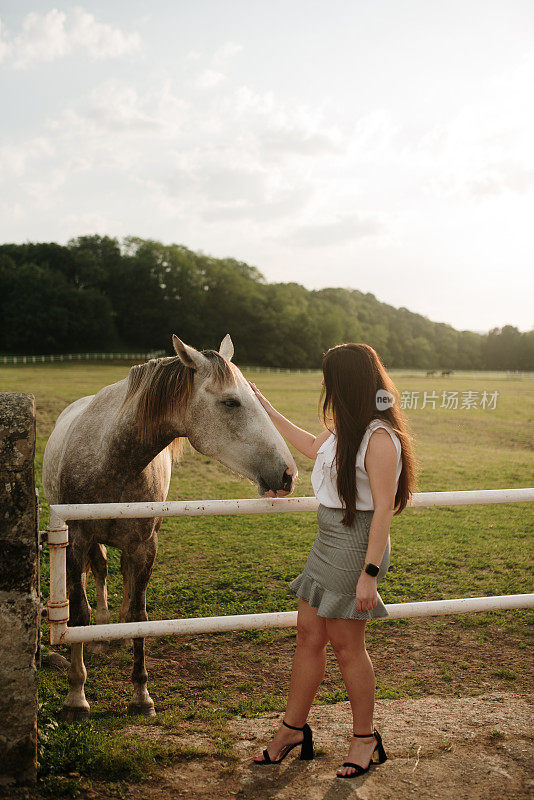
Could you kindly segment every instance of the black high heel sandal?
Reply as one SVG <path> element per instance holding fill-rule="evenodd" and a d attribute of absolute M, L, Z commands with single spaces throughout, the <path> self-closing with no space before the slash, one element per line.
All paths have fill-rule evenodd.
<path fill-rule="evenodd" d="M 282 724 L 286 727 L 293 730 L 303 731 L 304 735 L 304 739 L 300 742 L 286 746 L 279 752 L 284 754 L 274 761 L 269 757 L 268 749 L 263 749 L 263 760 L 259 761 L 253 758 L 253 763 L 262 765 L 269 764 L 277 764 L 281 763 L 291 750 L 300 745 L 301 745 L 300 760 L 311 760 L 314 758 L 312 734 L 311 729 L 307 723 L 301 728 L 292 726 L 283 721 Z"/>
<path fill-rule="evenodd" d="M 353 734 L 354 737 L 368 738 L 374 735 L 377 741 L 369 762 L 368 766 L 364 768 L 360 765 L 352 762 L 344 762 L 342 766 L 345 767 L 350 767 L 356 770 L 356 771 L 349 774 L 341 775 L 336 774 L 337 777 L 342 778 L 353 778 L 365 773 L 369 770 L 370 766 L 383 763 L 387 760 L 387 756 L 383 746 L 381 737 L 379 733 L 375 728 L 371 734 Z M 374 755 L 375 751 L 378 751 L 378 760 L 374 762 Z"/>

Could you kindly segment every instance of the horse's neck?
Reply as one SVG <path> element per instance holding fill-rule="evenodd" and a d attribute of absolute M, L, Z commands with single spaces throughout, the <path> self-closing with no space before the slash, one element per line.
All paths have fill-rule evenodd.
<path fill-rule="evenodd" d="M 161 425 L 150 443 L 144 441 L 137 423 L 133 415 L 128 411 L 119 417 L 116 423 L 107 433 L 104 450 L 103 469 L 112 471 L 128 480 L 139 476 L 158 455 L 171 444 L 178 435 L 170 426 Z"/>
<path fill-rule="evenodd" d="M 78 450 L 85 453 L 92 461 L 90 472 L 98 472 L 98 481 L 107 475 L 112 483 L 125 485 L 136 479 L 146 468 L 181 432 L 166 424 L 158 425 L 150 442 L 145 442 L 136 417 L 134 404 L 122 407 L 126 395 L 127 381 L 125 380 L 107 387 L 98 393 L 79 421 L 78 438 Z M 92 442 L 93 446 L 89 448 L 87 442 Z"/>

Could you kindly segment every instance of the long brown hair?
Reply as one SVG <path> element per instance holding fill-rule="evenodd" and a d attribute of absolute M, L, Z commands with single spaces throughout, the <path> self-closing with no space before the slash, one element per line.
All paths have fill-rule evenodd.
<path fill-rule="evenodd" d="M 387 373 L 376 351 L 366 343 L 346 343 L 330 348 L 323 357 L 324 388 L 322 410 L 323 421 L 328 429 L 333 422 L 336 429 L 337 444 L 336 449 L 337 489 L 344 508 L 343 524 L 349 526 L 353 523 L 356 512 L 357 489 L 356 482 L 356 457 L 367 426 L 374 419 L 381 419 L 388 423 L 400 440 L 402 451 L 402 468 L 395 497 L 395 515 L 403 511 L 416 487 L 416 473 L 417 467 L 408 423 L 400 405 L 400 395 L 395 385 Z M 387 408 L 377 408 L 377 390 L 385 390 L 395 397 L 395 403 Z"/>

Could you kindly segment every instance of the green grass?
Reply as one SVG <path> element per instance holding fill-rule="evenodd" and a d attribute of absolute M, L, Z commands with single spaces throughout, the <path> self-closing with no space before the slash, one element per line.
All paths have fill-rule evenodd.
<path fill-rule="evenodd" d="M 82 775 L 98 774 L 102 779 L 113 781 L 120 780 L 140 780 L 152 771 L 155 764 L 163 762 L 166 756 L 175 759 L 184 758 L 184 753 L 173 748 L 147 747 L 145 743 L 114 735 L 97 727 L 94 722 L 87 720 L 74 725 L 56 721 L 56 714 L 46 707 L 42 706 L 39 718 L 39 765 L 40 775 L 44 778 L 76 772 Z M 186 752 L 185 758 L 198 757 L 199 753 Z"/>
<path fill-rule="evenodd" d="M 293 610 L 297 603 L 286 584 L 300 572 L 315 535 L 314 514 L 165 519 L 161 532 L 157 561 L 146 599 L 150 619 Z M 378 589 L 385 603 L 470 596 L 510 594 L 532 591 L 532 509 L 527 503 L 406 510 L 392 521 L 391 568 Z M 212 756 L 232 762 L 232 746 L 224 722 L 236 713 L 248 716 L 283 708 L 294 630 L 256 631 L 201 637 L 148 640 L 150 687 L 159 713 L 154 721 L 141 720 L 140 725 L 162 725 L 169 731 L 208 730 L 214 744 Z M 534 380 L 497 376 L 428 377 L 392 372 L 398 389 L 412 391 L 499 391 L 496 410 L 413 409 L 407 412 L 420 465 L 419 491 L 434 491 L 526 487 L 532 484 Z M 131 654 L 118 646 L 105 654 L 91 657 L 88 669 L 87 695 L 92 708 L 92 722 L 86 726 L 46 728 L 46 721 L 54 718 L 66 690 L 66 676 L 48 669 L 41 671 L 42 718 L 49 737 L 42 747 L 41 773 L 56 792 L 76 793 L 76 785 L 69 783 L 69 752 L 76 753 L 76 772 L 94 777 L 100 773 L 107 781 L 136 780 L 135 762 L 145 771 L 187 756 L 160 744 L 144 743 L 120 735 L 130 691 Z M 435 672 L 439 686 L 430 685 L 423 673 L 391 670 L 377 676 L 377 698 L 417 697 L 438 691 L 453 692 L 469 676 L 469 694 L 489 685 L 513 691 L 527 665 L 527 627 L 533 616 L 527 609 L 412 620 L 382 620 L 368 626 L 370 637 L 394 637 L 432 636 L 448 629 L 490 648 L 497 636 L 514 646 L 514 665 L 459 658 L 457 663 L 448 662 Z M 0 391 L 25 391 L 35 393 L 37 409 L 36 477 L 39 486 L 44 445 L 59 413 L 69 403 L 125 376 L 128 367 L 100 364 L 0 368 Z M 256 497 L 256 487 L 188 447 L 172 478 L 169 499 Z M 300 375 L 246 373 L 283 413 L 299 425 L 317 433 L 322 429 L 317 416 L 321 374 Z M 109 599 L 113 622 L 117 621 L 121 595 L 119 552 L 109 548 Z M 310 495 L 311 462 L 293 451 L 300 473 L 295 495 Z M 319 692 L 317 702 L 334 702 L 347 698 L 340 678 L 332 678 Z M 42 561 L 43 593 L 47 592 L 47 554 Z M 41 528 L 47 523 L 47 507 L 41 491 L 43 509 Z M 52 772 L 52 754 L 61 756 Z M 88 597 L 94 606 L 92 582 Z"/>
<path fill-rule="evenodd" d="M 294 600 L 286 585 L 299 571 L 315 535 L 314 514 L 165 519 L 162 529 L 156 568 L 148 591 L 148 608 L 152 618 L 175 616 L 200 616 L 294 609 Z M 529 504 L 507 504 L 499 505 L 408 509 L 392 521 L 392 563 L 381 592 L 388 602 L 528 591 L 530 585 L 526 562 L 532 528 Z M 528 486 L 532 481 L 534 396 L 532 380 L 478 380 L 472 378 L 406 378 L 395 376 L 399 391 L 465 391 L 470 389 L 500 392 L 496 410 L 470 410 L 420 409 L 407 411 L 415 438 L 416 452 L 420 465 L 419 491 L 427 491 Z M 38 484 L 44 446 L 58 414 L 67 403 L 127 374 L 126 366 L 88 365 L 1 368 L 0 388 L 35 392 L 38 417 L 38 438 L 36 458 Z M 255 486 L 187 447 L 182 463 L 175 467 L 168 499 L 257 497 Z M 317 433 L 321 430 L 316 414 L 321 375 L 251 375 L 276 406 L 298 424 Z M 120 601 L 119 553 L 110 549 L 110 606 L 115 615 Z M 312 462 L 293 450 L 301 474 L 294 494 L 309 495 Z M 43 497 L 42 526 L 47 522 L 46 503 Z"/>

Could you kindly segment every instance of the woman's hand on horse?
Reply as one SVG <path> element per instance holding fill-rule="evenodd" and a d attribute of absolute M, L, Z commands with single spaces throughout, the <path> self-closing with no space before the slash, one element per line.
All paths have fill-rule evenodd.
<path fill-rule="evenodd" d="M 356 591 L 356 611 L 359 613 L 372 609 L 377 606 L 378 601 L 377 592 L 377 578 L 369 575 L 368 573 L 362 572 L 358 581 Z"/>
<path fill-rule="evenodd" d="M 275 412 L 275 410 L 271 403 L 270 403 L 258 389 L 254 383 L 249 381 L 249 384 L 253 391 L 256 396 L 261 404 L 270 415 Z"/>

